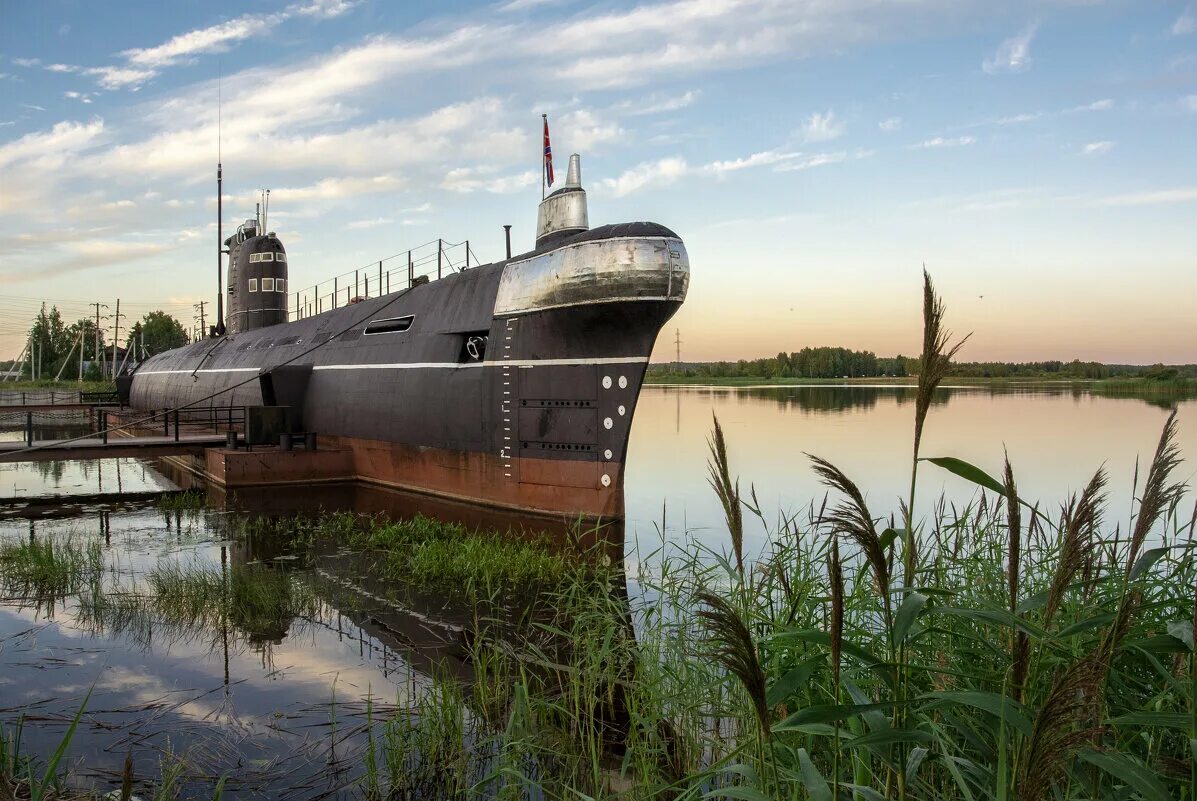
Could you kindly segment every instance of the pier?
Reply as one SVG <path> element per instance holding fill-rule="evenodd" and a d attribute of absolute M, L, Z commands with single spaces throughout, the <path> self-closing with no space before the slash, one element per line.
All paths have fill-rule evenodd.
<path fill-rule="evenodd" d="M 180 466 L 224 488 L 289 485 L 352 481 L 357 477 L 351 451 L 338 448 L 317 448 L 315 434 L 291 436 L 283 431 L 284 410 L 279 407 L 191 407 L 146 413 L 120 406 L 114 397 L 63 392 L 41 393 L 0 393 L 0 415 L 18 418 L 25 434 L 21 440 L 0 441 L 0 463 L 41 462 L 119 458 L 175 458 Z M 48 424 L 47 418 L 61 425 L 60 413 L 67 413 L 91 432 L 69 437 L 36 438 L 36 432 Z"/>

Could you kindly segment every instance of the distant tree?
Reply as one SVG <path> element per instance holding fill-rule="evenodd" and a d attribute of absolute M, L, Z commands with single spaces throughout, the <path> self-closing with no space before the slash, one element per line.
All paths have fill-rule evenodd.
<path fill-rule="evenodd" d="M 151 311 L 131 327 L 126 343 L 126 347 L 140 348 L 144 344 L 145 356 L 150 356 L 188 344 L 189 340 L 187 333 L 178 320 L 162 311 Z M 139 352 L 136 356 L 140 358 L 144 355 Z"/>
<path fill-rule="evenodd" d="M 33 346 L 40 377 L 52 377 L 71 349 L 72 339 L 56 307 L 51 307 L 49 312 L 43 304 L 29 331 L 29 342 Z"/>

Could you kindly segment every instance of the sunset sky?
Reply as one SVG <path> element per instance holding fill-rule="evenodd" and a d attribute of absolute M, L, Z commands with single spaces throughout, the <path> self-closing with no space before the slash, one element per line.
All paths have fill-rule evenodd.
<path fill-rule="evenodd" d="M 218 86 L 222 97 L 225 233 L 252 214 L 258 188 L 272 187 L 271 223 L 288 248 L 293 289 L 440 237 L 469 240 L 484 262 L 503 257 L 502 223 L 512 223 L 516 251 L 531 248 L 540 188 L 540 114 L 548 112 L 560 178 L 569 152 L 581 152 L 592 224 L 647 219 L 672 227 L 687 243 L 693 272 L 689 300 L 661 336 L 655 358 L 673 358 L 675 329 L 680 329 L 683 360 L 749 358 L 818 344 L 917 354 L 921 271 L 925 262 L 946 299 L 952 328 L 975 333 L 961 358 L 978 360 L 1085 359 L 1130 363 L 1197 362 L 1197 5 L 1171 2 L 966 2 L 958 0 L 675 0 L 663 2 L 528 0 L 422 3 L 359 0 L 111 2 L 0 0 L 0 359 L 16 356 L 40 301 L 57 304 L 72 321 L 99 300 L 128 314 L 122 326 L 158 307 L 191 324 L 193 303 L 214 298 Z"/>

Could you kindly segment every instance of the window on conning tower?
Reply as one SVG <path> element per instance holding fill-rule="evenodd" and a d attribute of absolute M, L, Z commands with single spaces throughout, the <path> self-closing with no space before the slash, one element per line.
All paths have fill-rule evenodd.
<path fill-rule="evenodd" d="M 286 292 L 286 279 L 280 278 L 275 278 L 275 290 L 279 292 Z"/>
<path fill-rule="evenodd" d="M 248 279 L 248 292 L 257 292 L 257 279 Z"/>
<path fill-rule="evenodd" d="M 274 278 L 266 277 L 262 279 L 262 292 L 274 292 Z"/>

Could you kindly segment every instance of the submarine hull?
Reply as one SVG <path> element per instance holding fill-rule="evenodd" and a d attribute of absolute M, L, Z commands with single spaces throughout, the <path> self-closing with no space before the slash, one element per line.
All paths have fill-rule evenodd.
<path fill-rule="evenodd" d="M 187 405 L 224 406 L 280 405 L 290 407 L 293 427 L 318 433 L 322 445 L 350 450 L 357 480 L 469 502 L 557 516 L 615 519 L 623 516 L 623 478 L 628 436 L 648 360 L 659 331 L 684 300 L 690 272 L 684 246 L 673 231 L 647 222 L 597 228 L 507 261 L 479 267 L 292 322 L 205 340 L 148 359 L 133 373 L 129 400 L 136 409 L 155 410 Z"/>

